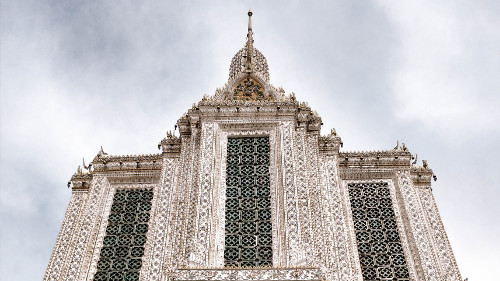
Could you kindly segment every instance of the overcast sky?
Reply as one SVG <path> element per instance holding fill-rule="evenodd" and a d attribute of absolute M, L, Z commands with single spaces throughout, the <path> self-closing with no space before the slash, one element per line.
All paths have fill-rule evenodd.
<path fill-rule="evenodd" d="M 102 146 L 111 155 L 157 153 L 157 144 L 174 125 L 177 119 L 205 94 L 212 94 L 227 81 L 231 58 L 245 44 L 248 7 L 252 8 L 255 45 L 268 59 L 272 84 L 285 88 L 286 93 L 295 92 L 299 101 L 307 101 L 324 119 L 323 135 L 335 126 L 344 143 L 344 151 L 392 149 L 398 139 L 421 159 L 427 159 L 439 180 L 433 183 L 434 194 L 462 275 L 470 280 L 498 280 L 496 269 L 500 263 L 500 203 L 499 159 L 500 155 L 500 1 L 431 0 L 409 1 L 226 1 L 78 1 L 0 0 L 0 220 L 0 280 L 42 280 L 71 194 L 65 185 L 84 157 L 90 161 Z"/>

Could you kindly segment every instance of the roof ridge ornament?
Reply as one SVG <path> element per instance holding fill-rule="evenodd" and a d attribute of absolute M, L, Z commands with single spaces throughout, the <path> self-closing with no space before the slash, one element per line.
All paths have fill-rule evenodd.
<path fill-rule="evenodd" d="M 253 56 L 253 34 L 251 21 L 251 17 L 253 14 L 251 10 L 249 10 L 248 13 L 249 18 L 248 25 L 247 41 L 246 46 L 246 52 L 245 67 L 245 71 L 249 74 L 253 72 L 252 58 Z"/>

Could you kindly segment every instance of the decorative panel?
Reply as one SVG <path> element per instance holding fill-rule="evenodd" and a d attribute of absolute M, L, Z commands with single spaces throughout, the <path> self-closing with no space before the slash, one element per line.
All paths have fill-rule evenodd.
<path fill-rule="evenodd" d="M 240 100 L 249 101 L 264 100 L 265 98 L 264 93 L 264 89 L 258 82 L 248 76 L 247 78 L 241 81 L 235 88 L 233 92 L 233 100 Z M 272 100 L 273 96 L 269 94 L 268 100 Z"/>
<path fill-rule="evenodd" d="M 96 273 L 94 277 L 94 281 L 116 281 L 120 280 L 133 281 L 139 280 L 139 272 L 142 265 L 142 260 L 150 216 L 151 204 L 153 197 L 153 193 L 152 189 L 129 189 L 127 190 L 117 190 L 114 196 L 106 230 L 106 234 L 104 238 Z"/>
<path fill-rule="evenodd" d="M 73 248 L 71 244 L 72 239 L 75 234 L 78 224 L 78 219 L 83 208 L 87 197 L 87 193 L 78 191 L 73 193 L 58 237 L 48 266 L 45 274 L 44 281 L 53 281 L 58 280 L 64 265 L 65 259 L 69 254 Z"/>
<path fill-rule="evenodd" d="M 441 280 L 432 247 L 424 217 L 423 210 L 414 187 L 408 171 L 397 171 L 398 181 L 398 185 L 400 189 L 406 213 L 408 217 L 409 224 L 414 241 L 418 252 L 418 256 L 420 260 L 420 265 L 425 277 L 425 280 Z"/>
<path fill-rule="evenodd" d="M 170 261 L 171 247 L 166 244 L 167 239 L 171 234 L 173 232 L 171 226 L 171 211 L 172 207 L 171 198 L 174 192 L 171 192 L 176 184 L 175 176 L 177 174 L 179 159 L 165 158 L 163 161 L 163 171 L 158 194 L 156 196 L 157 200 L 156 207 L 153 203 L 153 208 L 155 215 L 151 219 L 151 228 L 148 235 L 148 243 L 150 247 L 149 257 L 145 250 L 144 262 L 140 275 L 142 280 L 160 280 L 162 272 L 162 267 L 166 260 Z"/>
<path fill-rule="evenodd" d="M 272 266 L 272 242 L 271 203 L 269 165 L 270 148 L 269 137 L 246 137 L 244 138 L 228 138 L 226 174 L 225 232 L 224 263 L 226 267 L 239 267 Z"/>
<path fill-rule="evenodd" d="M 359 256 L 363 277 L 365 281 L 372 280 L 409 280 L 409 274 L 406 260 L 397 226 L 389 188 L 387 183 L 353 183 L 348 185 L 352 214 L 355 230 Z"/>
<path fill-rule="evenodd" d="M 281 236 L 285 238 L 286 243 L 285 246 L 287 250 L 286 263 L 289 266 L 296 266 L 304 263 L 304 253 L 303 248 L 300 242 L 300 227 L 298 219 L 297 193 L 295 179 L 295 173 L 294 168 L 295 164 L 294 141 L 294 129 L 291 122 L 282 122 L 281 131 L 281 140 L 282 154 L 281 156 L 283 193 L 284 207 L 285 231 L 285 235 Z"/>
<path fill-rule="evenodd" d="M 430 187 L 425 188 L 418 188 L 417 191 L 419 197 L 427 219 L 430 233 L 431 233 L 430 238 L 434 240 L 435 250 L 439 259 L 439 263 L 441 264 L 442 276 L 441 278 L 446 278 L 452 281 L 458 281 L 462 280 L 461 276 L 445 231 L 437 207 L 435 200 Z"/>
<path fill-rule="evenodd" d="M 234 268 L 228 269 L 180 269 L 174 272 L 170 275 L 168 280 L 189 281 L 220 280 L 230 280 L 237 281 L 241 280 L 250 281 L 276 281 L 283 280 L 292 281 L 296 280 L 307 281 L 325 281 L 325 276 L 321 269 L 313 267 L 295 267 L 287 268 L 280 267 L 278 268 L 250 268 L 238 269 Z"/>
<path fill-rule="evenodd" d="M 98 175 L 100 176 L 94 176 L 85 205 L 83 212 L 80 216 L 77 230 L 71 242 L 73 249 L 66 258 L 66 267 L 61 273 L 60 280 L 69 281 L 83 280 L 86 277 L 82 277 L 86 272 L 82 270 L 84 259 L 87 258 L 87 252 L 89 248 L 93 249 L 94 244 L 91 243 L 93 235 L 97 229 L 96 224 L 98 220 L 98 214 L 102 214 L 102 209 L 106 200 L 106 195 L 110 189 L 109 181 L 104 176 Z"/>
<path fill-rule="evenodd" d="M 209 262 L 208 258 L 210 249 L 209 250 L 210 233 L 212 218 L 212 195 L 214 180 L 214 166 L 216 135 L 218 128 L 218 124 L 210 122 L 202 123 L 202 132 L 200 140 L 199 161 L 200 161 L 199 170 L 198 188 L 196 201 L 196 222 L 192 248 L 189 255 L 188 263 L 192 266 L 207 266 Z"/>

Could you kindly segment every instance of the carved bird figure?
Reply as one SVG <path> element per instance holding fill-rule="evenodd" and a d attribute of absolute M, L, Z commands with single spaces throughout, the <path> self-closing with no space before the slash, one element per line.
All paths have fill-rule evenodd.
<path fill-rule="evenodd" d="M 414 161 L 410 164 L 415 165 L 416 165 L 418 159 L 418 155 L 416 153 L 414 158 L 413 156 Z"/>
<path fill-rule="evenodd" d="M 404 151 L 408 151 L 408 149 L 405 144 L 406 143 L 402 143 L 402 145 L 401 150 Z"/>
<path fill-rule="evenodd" d="M 169 140 L 173 138 L 173 135 L 171 131 L 167 131 L 167 135 L 166 133 L 167 137 L 168 140 L 169 138 Z"/>

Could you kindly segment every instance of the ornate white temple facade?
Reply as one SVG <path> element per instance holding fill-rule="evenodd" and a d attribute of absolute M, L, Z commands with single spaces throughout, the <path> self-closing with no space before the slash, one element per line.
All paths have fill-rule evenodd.
<path fill-rule="evenodd" d="M 177 121 L 178 134 L 168 134 L 159 144 L 162 153 L 152 155 L 124 156 L 107 155 L 102 149 L 83 173 L 81 169 L 71 178 L 72 196 L 44 278 L 48 281 L 96 280 L 149 280 L 410 280 L 462 280 L 431 190 L 432 171 L 425 161 L 421 167 L 404 145 L 385 151 L 359 152 L 341 152 L 342 140 L 333 129 L 326 135 L 321 135 L 322 120 L 307 104 L 271 85 L 265 57 L 253 47 L 252 28 L 249 20 L 247 43 L 232 59 L 228 83 L 212 96 L 205 96 Z"/>

